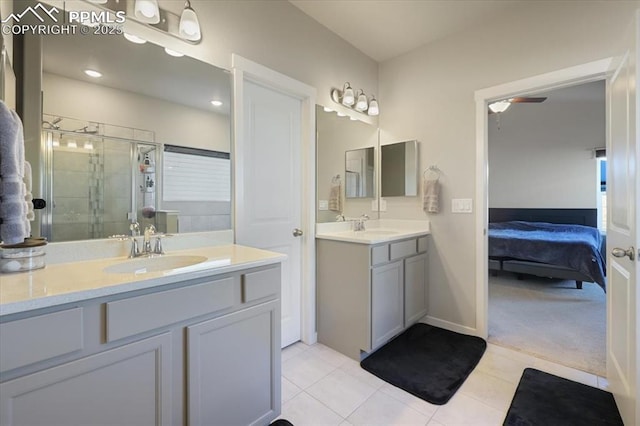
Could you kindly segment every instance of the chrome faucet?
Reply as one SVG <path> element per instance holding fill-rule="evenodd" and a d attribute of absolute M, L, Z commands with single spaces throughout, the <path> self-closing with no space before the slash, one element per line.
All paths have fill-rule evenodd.
<path fill-rule="evenodd" d="M 155 235 L 156 233 L 156 229 L 154 225 L 149 225 L 147 226 L 146 226 L 144 231 L 143 250 L 143 254 L 150 254 L 152 253 L 151 246 L 151 237 Z"/>
<path fill-rule="evenodd" d="M 357 232 L 358 231 L 365 231 L 365 221 L 369 219 L 369 216 L 365 214 L 362 214 L 359 218 L 353 221 L 353 230 Z"/>

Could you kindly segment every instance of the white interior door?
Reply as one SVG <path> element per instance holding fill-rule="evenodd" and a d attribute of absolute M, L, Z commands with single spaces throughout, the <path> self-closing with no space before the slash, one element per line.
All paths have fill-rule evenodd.
<path fill-rule="evenodd" d="M 235 183 L 243 189 L 235 192 L 242 198 L 236 204 L 236 243 L 286 254 L 287 258 L 282 265 L 282 289 L 281 302 L 282 324 L 282 348 L 301 339 L 301 321 L 302 245 L 300 236 L 293 231 L 302 227 L 301 207 L 302 203 L 301 172 L 301 100 L 295 98 L 245 79 L 243 83 L 243 108 L 242 143 L 236 158 L 241 158 L 240 182 Z"/>
<path fill-rule="evenodd" d="M 640 329 L 640 293 L 638 289 L 639 266 L 638 257 L 640 211 L 638 207 L 639 168 L 640 142 L 637 131 L 638 113 L 638 98 L 637 94 L 638 76 L 637 60 L 638 56 L 639 16 L 636 17 L 633 29 L 625 41 L 625 53 L 614 64 L 613 74 L 608 82 L 608 137 L 607 160 L 608 166 L 607 189 L 608 196 L 607 259 L 607 310 L 608 314 L 607 329 L 607 374 L 610 385 L 625 424 L 634 425 L 640 422 L 640 406 L 637 401 L 640 378 L 638 356 L 640 355 L 638 333 Z"/>

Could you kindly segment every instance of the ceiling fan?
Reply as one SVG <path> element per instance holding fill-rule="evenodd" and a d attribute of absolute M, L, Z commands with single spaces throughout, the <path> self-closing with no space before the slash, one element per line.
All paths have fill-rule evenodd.
<path fill-rule="evenodd" d="M 548 97 L 515 97 L 490 103 L 488 106 L 489 109 L 488 114 L 499 113 L 504 112 L 511 104 L 516 103 L 540 103 L 545 101 Z"/>

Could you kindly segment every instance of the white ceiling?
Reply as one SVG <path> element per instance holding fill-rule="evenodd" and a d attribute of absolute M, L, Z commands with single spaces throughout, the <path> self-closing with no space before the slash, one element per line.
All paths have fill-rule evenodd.
<path fill-rule="evenodd" d="M 292 4 L 367 55 L 378 62 L 382 62 L 408 52 L 423 45 L 461 31 L 471 26 L 494 22 L 498 24 L 503 17 L 532 0 L 289 0 Z"/>

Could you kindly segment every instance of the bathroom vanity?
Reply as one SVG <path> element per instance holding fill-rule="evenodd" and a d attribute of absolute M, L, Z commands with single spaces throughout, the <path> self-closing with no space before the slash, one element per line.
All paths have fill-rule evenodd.
<path fill-rule="evenodd" d="M 381 221 L 371 221 L 373 226 L 364 231 L 334 230 L 317 232 L 316 237 L 317 259 L 317 316 L 318 341 L 358 361 L 362 359 L 427 314 L 427 244 L 428 226 L 391 226 L 379 227 Z"/>
<path fill-rule="evenodd" d="M 0 425 L 78 425 L 99 424 L 128 425 L 157 425 L 268 424 L 280 414 L 280 264 L 284 255 L 235 245 L 188 250 L 165 256 L 172 269 L 159 269 L 156 262 L 139 262 L 133 270 L 128 266 L 139 259 L 108 259 L 54 265 L 33 273 L 1 275 L 0 314 Z"/>

